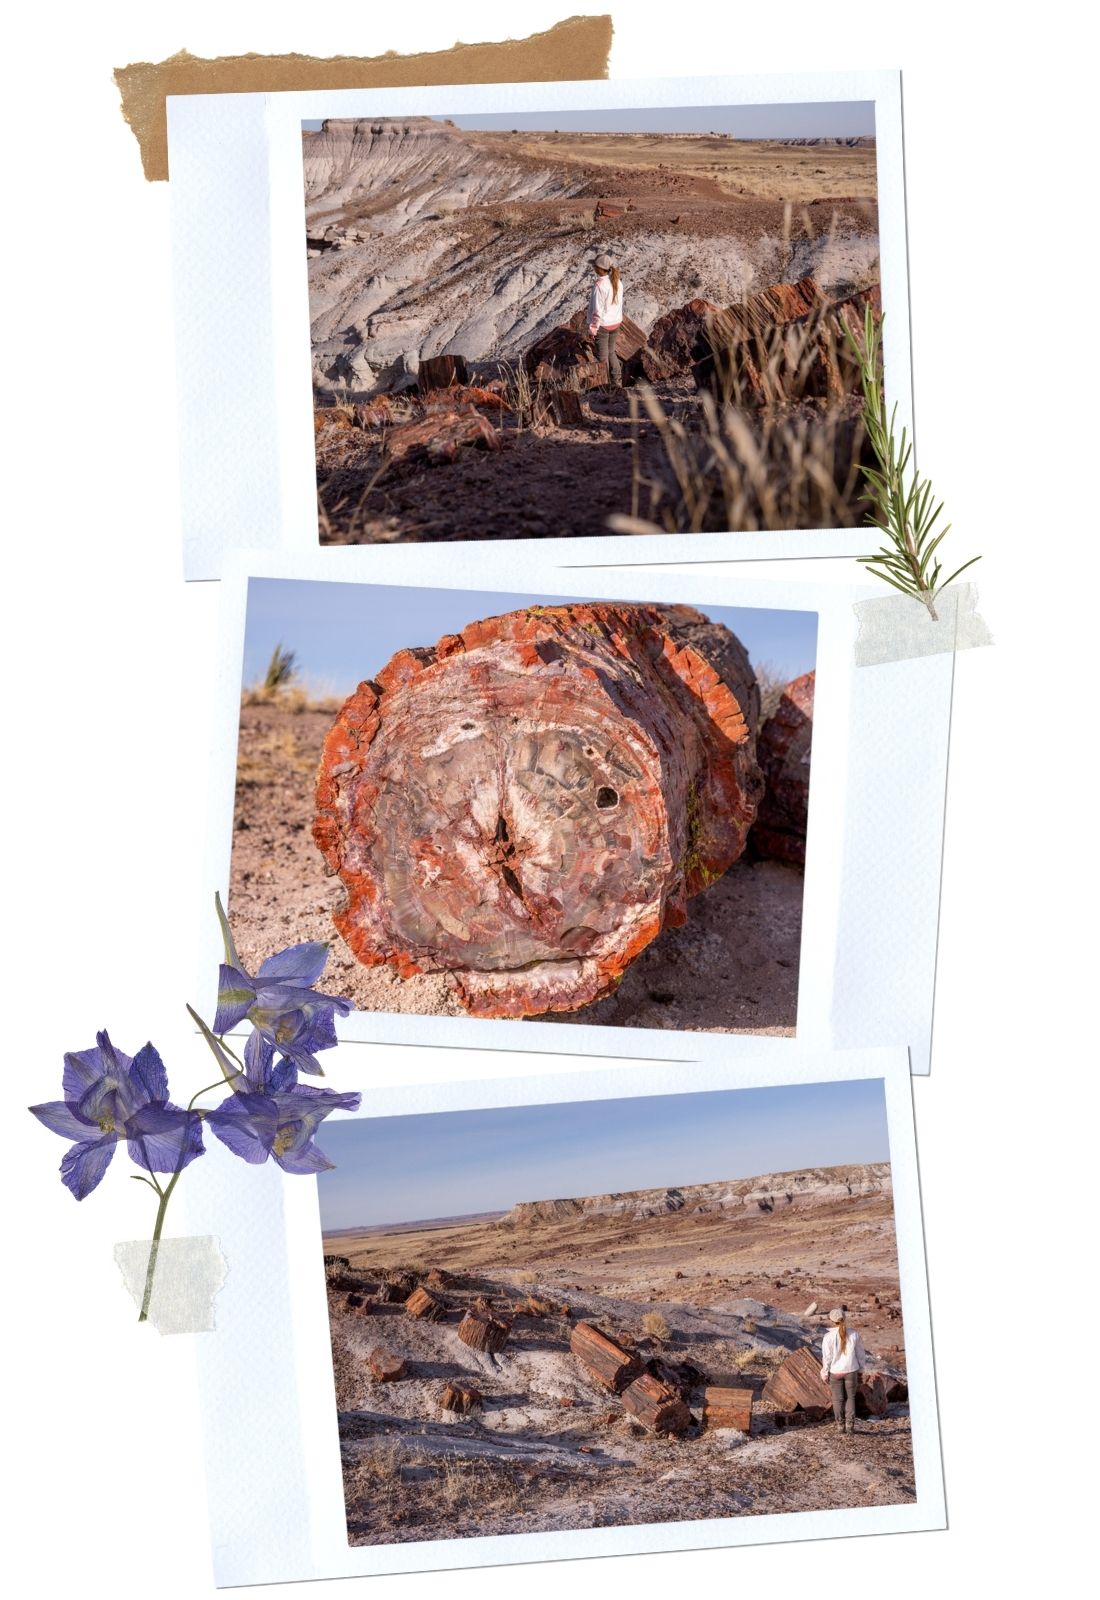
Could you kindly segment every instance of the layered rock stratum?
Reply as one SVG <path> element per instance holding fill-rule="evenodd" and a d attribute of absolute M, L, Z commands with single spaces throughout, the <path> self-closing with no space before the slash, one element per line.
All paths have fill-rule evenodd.
<path fill-rule="evenodd" d="M 695 1214 L 773 1212 L 794 1206 L 821 1205 L 876 1194 L 892 1195 L 891 1169 L 888 1162 L 826 1168 L 813 1168 L 725 1181 L 517 1203 L 499 1222 L 500 1227 L 514 1229 L 587 1217 L 617 1217 L 630 1221 L 642 1221 L 673 1213 Z"/>

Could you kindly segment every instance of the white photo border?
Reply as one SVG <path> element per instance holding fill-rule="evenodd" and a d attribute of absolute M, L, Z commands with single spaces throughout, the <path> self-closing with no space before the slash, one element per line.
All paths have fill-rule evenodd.
<path fill-rule="evenodd" d="M 233 548 L 319 549 L 301 140 L 302 120 L 328 117 L 446 115 L 487 112 L 863 101 L 875 104 L 878 219 L 888 399 L 912 437 L 912 388 L 900 72 L 842 72 L 613 80 L 167 97 L 179 411 L 180 475 L 185 578 L 220 577 L 225 552 Z M 848 529 L 692 534 L 689 557 L 682 535 L 651 535 L 641 541 L 646 562 L 848 556 L 873 553 L 878 540 L 870 525 Z M 570 565 L 612 561 L 627 548 L 621 537 L 605 535 L 554 540 Z M 546 540 L 461 541 L 465 547 L 509 543 L 545 554 Z M 455 544 L 430 545 L 442 567 L 454 558 Z M 401 547 L 410 568 L 423 561 L 423 545 Z"/>

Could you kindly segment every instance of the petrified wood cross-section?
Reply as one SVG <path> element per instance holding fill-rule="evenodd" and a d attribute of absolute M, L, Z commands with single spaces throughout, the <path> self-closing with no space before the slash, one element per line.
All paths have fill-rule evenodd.
<path fill-rule="evenodd" d="M 326 740 L 318 782 L 314 840 L 346 888 L 346 903 L 333 920 L 350 948 L 365 965 L 391 964 L 402 977 L 428 971 L 449 972 L 465 1009 L 477 1015 L 518 1017 L 579 1008 L 609 992 L 634 957 L 665 927 L 684 923 L 688 898 L 711 884 L 741 854 L 759 802 L 763 781 L 753 753 L 759 693 L 746 652 L 731 633 L 690 608 L 593 603 L 521 610 L 478 622 L 426 649 L 404 649 L 347 700 Z"/>

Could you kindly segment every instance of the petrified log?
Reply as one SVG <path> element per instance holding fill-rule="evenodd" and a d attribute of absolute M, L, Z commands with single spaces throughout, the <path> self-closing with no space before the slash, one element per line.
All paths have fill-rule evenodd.
<path fill-rule="evenodd" d="M 648 1373 L 643 1373 L 623 1390 L 621 1397 L 623 1409 L 650 1431 L 659 1434 L 681 1434 L 692 1425 L 692 1415 L 677 1389 Z"/>
<path fill-rule="evenodd" d="M 465 358 L 460 355 L 442 355 L 420 361 L 418 369 L 417 382 L 421 395 L 425 395 L 434 390 L 447 389 L 457 385 L 466 385 L 469 381 L 469 372 Z"/>
<path fill-rule="evenodd" d="M 654 323 L 647 336 L 645 348 L 654 359 L 654 369 L 659 371 L 659 376 L 672 376 L 691 372 L 695 347 L 701 335 L 706 332 L 710 319 L 720 315 L 723 308 L 703 298 L 697 298 L 667 312 Z"/>
<path fill-rule="evenodd" d="M 613 1340 L 588 1323 L 580 1322 L 573 1329 L 570 1341 L 570 1351 L 582 1364 L 591 1377 L 615 1393 L 621 1393 L 640 1372 L 642 1364 L 637 1352 L 625 1350 Z"/>
<path fill-rule="evenodd" d="M 861 343 L 865 307 L 869 304 L 877 316 L 882 314 L 878 285 L 838 302 L 830 302 L 811 278 L 792 285 L 777 284 L 708 318 L 694 345 L 692 371 L 698 389 L 708 388 L 719 400 L 749 407 L 786 405 L 808 398 L 836 403 L 859 388 L 859 368 L 843 334 L 846 325 Z"/>
<path fill-rule="evenodd" d="M 757 760 L 764 774 L 765 789 L 751 837 L 758 855 L 800 865 L 805 865 L 815 681 L 813 670 L 790 682 L 783 692 L 778 707 L 764 725 L 757 743 Z"/>
<path fill-rule="evenodd" d="M 564 325 L 551 330 L 528 348 L 523 357 L 523 364 L 528 375 L 547 383 L 560 382 L 568 370 L 595 358 L 595 346 L 584 328 Z"/>
<path fill-rule="evenodd" d="M 442 1268 L 434 1267 L 428 1271 L 426 1282 L 430 1285 L 436 1287 L 448 1287 L 454 1284 L 456 1280 L 453 1274 Z"/>
<path fill-rule="evenodd" d="M 375 1382 L 388 1382 L 397 1381 L 405 1377 L 407 1370 L 405 1360 L 384 1346 L 375 1346 L 368 1355 L 368 1365 Z"/>
<path fill-rule="evenodd" d="M 454 461 L 461 446 L 470 445 L 495 450 L 500 449 L 500 438 L 493 426 L 482 414 L 472 407 L 457 407 L 450 411 L 435 411 L 419 420 L 403 424 L 391 430 L 385 437 L 385 454 L 392 460 L 422 459 L 434 464 Z"/>
<path fill-rule="evenodd" d="M 745 650 L 730 632 L 690 608 L 595 603 L 528 609 L 477 622 L 429 649 L 403 650 L 347 700 L 326 740 L 318 780 L 314 839 L 347 891 L 334 925 L 365 965 L 391 964 L 402 977 L 425 971 L 449 972 L 465 1009 L 480 1016 L 526 1016 L 581 1007 L 609 992 L 631 961 L 664 928 L 686 921 L 688 898 L 710 886 L 742 852 L 763 788 L 753 749 L 759 696 Z"/>
<path fill-rule="evenodd" d="M 804 1347 L 789 1355 L 770 1377 L 764 1387 L 761 1396 L 783 1411 L 791 1411 L 813 1407 L 831 1409 L 832 1400 L 829 1385 L 821 1379 L 819 1361 L 810 1349 Z"/>
<path fill-rule="evenodd" d="M 405 1303 L 406 1313 L 415 1318 L 430 1321 L 440 1321 L 446 1317 L 448 1307 L 446 1301 L 440 1296 L 422 1285 L 411 1292 Z"/>
<path fill-rule="evenodd" d="M 471 1384 L 450 1382 L 444 1388 L 440 1402 L 442 1409 L 460 1414 L 466 1414 L 482 1406 L 483 1398 L 479 1390 Z"/>
<path fill-rule="evenodd" d="M 369 1316 L 371 1312 L 371 1303 L 364 1295 L 357 1292 L 351 1292 L 346 1295 L 345 1306 L 346 1310 L 351 1314 L 362 1317 Z"/>
<path fill-rule="evenodd" d="M 616 352 L 621 362 L 626 362 L 647 343 L 647 335 L 640 325 L 627 315 L 624 315 L 616 341 Z M 587 311 L 582 309 L 577 311 L 567 325 L 576 332 L 587 336 Z"/>
<path fill-rule="evenodd" d="M 751 1433 L 753 1401 L 752 1389 L 716 1386 L 706 1388 L 704 1395 L 703 1422 L 706 1428 L 732 1428 L 744 1433 Z"/>
<path fill-rule="evenodd" d="M 907 1381 L 897 1377 L 887 1378 L 887 1387 L 886 1398 L 888 1403 L 907 1403 L 909 1397 Z"/>
<path fill-rule="evenodd" d="M 475 1350 L 494 1354 L 505 1346 L 511 1330 L 511 1323 L 506 1319 L 500 1318 L 489 1312 L 473 1310 L 466 1313 L 458 1327 L 458 1336 L 463 1343 Z"/>

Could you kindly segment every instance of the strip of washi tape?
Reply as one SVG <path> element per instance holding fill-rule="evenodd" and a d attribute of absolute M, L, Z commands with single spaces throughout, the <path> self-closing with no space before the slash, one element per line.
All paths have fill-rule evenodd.
<path fill-rule="evenodd" d="M 228 1267 L 215 1236 L 169 1237 L 159 1241 L 147 1318 L 161 1334 L 207 1332 L 215 1330 L 214 1301 L 226 1278 Z M 126 1286 L 138 1308 L 142 1306 L 152 1240 L 121 1242 L 114 1246 L 114 1257 L 121 1271 Z"/>
<path fill-rule="evenodd" d="M 182 51 L 159 63 L 139 62 L 115 69 L 114 76 L 122 97 L 122 112 L 139 143 L 145 176 L 151 182 L 169 177 L 165 99 L 169 95 L 242 93 L 517 82 L 575 81 L 607 77 L 612 33 L 611 15 L 570 17 L 535 35 L 493 43 L 459 44 L 446 50 L 405 55 L 394 53 L 371 57 L 251 54 L 207 59 Z"/>
<path fill-rule="evenodd" d="M 992 634 L 977 610 L 977 588 L 970 583 L 945 588 L 935 599 L 938 619 L 934 621 L 923 602 L 902 593 L 854 603 L 859 629 L 855 645 L 855 663 L 860 667 L 896 662 L 993 644 Z"/>

